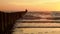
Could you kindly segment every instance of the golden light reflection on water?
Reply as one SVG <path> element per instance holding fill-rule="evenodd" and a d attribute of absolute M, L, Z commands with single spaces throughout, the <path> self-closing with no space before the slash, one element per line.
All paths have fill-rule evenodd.
<path fill-rule="evenodd" d="M 12 34 L 60 34 L 60 28 L 16 28 L 14 33 Z"/>
<path fill-rule="evenodd" d="M 14 34 L 60 34 L 60 28 L 15 28 L 14 31 L 16 31 L 12 33 Z M 21 26 L 50 26 L 48 27 L 52 26 L 50 27 L 55 26 L 57 27 L 60 26 L 59 24 L 60 24 L 60 23 L 17 23 L 16 26 L 20 27 Z"/>

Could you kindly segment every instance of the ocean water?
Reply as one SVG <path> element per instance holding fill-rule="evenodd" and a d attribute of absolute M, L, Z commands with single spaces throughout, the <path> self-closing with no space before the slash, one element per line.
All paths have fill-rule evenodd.
<path fill-rule="evenodd" d="M 27 20 L 39 20 L 44 19 L 51 20 L 49 19 L 54 20 L 52 19 L 57 20 L 55 19 L 59 20 L 60 20 L 60 19 L 57 18 L 60 18 L 60 12 L 28 12 L 20 19 Z"/>
<path fill-rule="evenodd" d="M 17 20 L 15 26 L 14 25 L 15 29 L 12 31 L 14 31 L 13 34 L 60 34 L 60 12 L 27 12 L 22 18 Z"/>
<path fill-rule="evenodd" d="M 12 34 L 60 34 L 60 28 L 16 28 L 14 33 Z"/>

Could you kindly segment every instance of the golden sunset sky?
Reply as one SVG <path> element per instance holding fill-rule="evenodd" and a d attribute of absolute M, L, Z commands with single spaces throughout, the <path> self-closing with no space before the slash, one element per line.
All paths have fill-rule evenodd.
<path fill-rule="evenodd" d="M 0 0 L 0 10 L 2 10 L 7 11 L 5 10 L 12 11 L 18 11 L 28 9 L 30 11 L 60 11 L 60 0 Z"/>

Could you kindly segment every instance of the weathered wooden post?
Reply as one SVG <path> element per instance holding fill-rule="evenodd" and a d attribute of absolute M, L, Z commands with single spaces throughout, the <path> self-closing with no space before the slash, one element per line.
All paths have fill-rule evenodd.
<path fill-rule="evenodd" d="M 0 26 L 1 34 L 12 34 L 12 30 L 16 20 L 22 17 L 22 15 L 24 15 L 27 11 L 14 12 L 9 12 L 11 13 L 0 11 Z"/>

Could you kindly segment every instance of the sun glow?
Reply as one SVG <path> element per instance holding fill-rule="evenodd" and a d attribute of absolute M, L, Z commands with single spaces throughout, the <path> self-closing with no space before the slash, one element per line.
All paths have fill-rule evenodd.
<path fill-rule="evenodd" d="M 27 8 L 29 11 L 60 11 L 60 0 L 0 0 L 0 10 L 14 10 L 12 11 L 17 10 L 23 10 Z"/>

